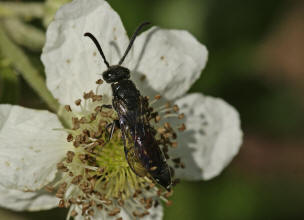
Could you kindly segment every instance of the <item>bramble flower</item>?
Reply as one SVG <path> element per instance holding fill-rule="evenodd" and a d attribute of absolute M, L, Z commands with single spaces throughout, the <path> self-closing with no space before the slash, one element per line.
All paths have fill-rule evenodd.
<path fill-rule="evenodd" d="M 102 104 L 110 104 L 112 97 L 110 86 L 102 82 L 100 74 L 107 69 L 93 44 L 82 35 L 88 31 L 97 37 L 110 64 L 117 64 L 128 44 L 129 40 L 118 14 L 103 0 L 88 1 L 82 0 L 75 0 L 58 10 L 54 20 L 48 27 L 46 44 L 43 50 L 42 58 L 45 68 L 48 88 L 64 107 L 58 114 L 69 122 L 64 128 L 56 115 L 47 111 L 36 110 L 10 105 L 0 105 L 0 205 L 13 210 L 27 210 L 32 211 L 48 209 L 58 206 L 69 208 L 67 219 L 71 217 L 78 219 L 163 219 L 162 202 L 171 203 L 168 199 L 173 191 L 168 192 L 164 190 L 147 177 L 138 177 L 130 168 L 125 158 L 120 129 L 115 130 L 113 137 L 109 140 L 107 126 L 118 116 L 114 110 L 102 108 Z M 179 179 L 192 180 L 208 180 L 218 175 L 237 153 L 241 145 L 242 139 L 239 116 L 234 108 L 222 100 L 197 93 L 185 95 L 187 91 L 198 78 L 207 61 L 207 49 L 186 31 L 161 29 L 157 27 L 152 27 L 137 38 L 123 65 L 131 70 L 131 77 L 151 107 L 147 116 L 156 131 L 155 137 L 160 144 L 168 163 L 174 170 L 174 186 Z"/>

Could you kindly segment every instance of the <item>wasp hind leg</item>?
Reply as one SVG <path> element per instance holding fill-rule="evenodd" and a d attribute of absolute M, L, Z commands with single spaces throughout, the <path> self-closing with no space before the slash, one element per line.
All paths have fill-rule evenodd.
<path fill-rule="evenodd" d="M 113 122 L 107 125 L 106 126 L 106 131 L 108 138 L 108 140 L 109 142 L 112 138 L 115 128 L 115 127 L 120 128 L 119 120 L 114 120 Z M 110 131 L 109 133 L 109 129 L 110 127 Z"/>

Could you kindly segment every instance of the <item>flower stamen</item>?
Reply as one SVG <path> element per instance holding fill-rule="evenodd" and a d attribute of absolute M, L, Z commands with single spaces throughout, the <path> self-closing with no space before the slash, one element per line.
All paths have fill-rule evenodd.
<path fill-rule="evenodd" d="M 103 108 L 102 97 L 91 91 L 83 95 L 84 103 L 79 99 L 74 102 L 80 108 L 80 112 L 73 112 L 70 106 L 64 106 L 67 113 L 71 114 L 72 124 L 72 129 L 64 129 L 68 133 L 67 138 L 67 142 L 73 143 L 74 148 L 66 153 L 65 160 L 57 164 L 57 169 L 62 172 L 62 176 L 60 180 L 52 185 L 47 187 L 48 192 L 57 187 L 56 196 L 60 199 L 59 203 L 59 207 L 70 207 L 67 219 L 78 215 L 82 215 L 88 219 L 93 216 L 98 211 L 103 210 L 109 216 L 118 216 L 123 206 L 133 217 L 140 218 L 150 214 L 149 209 L 158 205 L 160 199 L 167 204 L 171 203 L 168 199 L 173 191 L 168 192 L 161 189 L 148 177 L 139 177 L 132 171 L 125 157 L 124 148 L 120 129 L 115 129 L 111 140 L 109 140 L 109 131 L 107 129 L 108 125 L 117 119 L 117 114 L 114 109 Z M 155 137 L 161 148 L 166 158 L 169 159 L 168 150 L 169 146 L 173 148 L 177 147 L 177 142 L 173 141 L 177 136 L 175 129 L 167 122 L 161 123 L 162 120 L 174 117 L 182 120 L 181 114 L 178 114 L 178 108 L 167 103 L 163 107 L 155 109 L 162 109 L 160 113 L 150 107 L 146 114 L 147 118 L 156 129 L 156 133 Z M 172 175 L 174 174 L 173 168 L 180 168 L 184 166 L 178 157 L 170 161 L 174 165 L 170 167 Z M 103 80 L 98 79 L 97 84 L 96 93 Z M 152 102 L 156 103 L 161 98 L 158 94 Z M 143 99 L 149 101 L 148 96 Z M 174 184 L 179 181 L 175 179 Z"/>

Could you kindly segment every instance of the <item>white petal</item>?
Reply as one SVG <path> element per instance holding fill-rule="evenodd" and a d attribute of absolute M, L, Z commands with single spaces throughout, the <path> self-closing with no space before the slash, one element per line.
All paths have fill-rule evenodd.
<path fill-rule="evenodd" d="M 112 217 L 107 214 L 104 210 L 100 211 L 96 209 L 95 210 L 95 214 L 92 220 L 115 220 L 119 218 L 120 217 L 122 217 L 123 220 L 131 220 L 135 219 L 132 213 L 129 209 L 125 207 L 126 208 L 121 209 L 120 213 L 117 215 Z M 163 209 L 162 205 L 158 205 L 155 209 L 155 207 L 150 208 L 148 211 L 150 214 L 142 218 L 139 219 L 144 220 L 162 220 L 163 218 Z M 85 220 L 84 216 L 78 215 L 75 218 L 75 220 Z M 77 213 L 81 213 L 81 211 L 78 206 L 75 209 Z"/>
<path fill-rule="evenodd" d="M 29 109 L 17 106 L 7 105 L 0 105 L 0 185 L 10 189 L 16 189 L 26 191 L 34 191 L 40 189 L 54 179 L 56 172 L 56 165 L 64 156 L 69 147 L 70 147 L 65 140 L 65 133 L 61 131 L 55 131 L 53 129 L 62 127 L 55 114 L 45 111 L 41 111 Z"/>
<path fill-rule="evenodd" d="M 34 211 L 45 210 L 53 208 L 57 206 L 58 206 L 58 200 L 55 196 L 48 193 L 44 190 L 42 190 L 35 192 L 25 192 L 17 190 L 11 189 L 7 189 L 3 187 L 0 184 L 0 206 L 6 208 L 16 211 Z"/>
<path fill-rule="evenodd" d="M 170 152 L 173 157 L 181 157 L 187 168 L 183 169 L 177 169 L 176 173 L 179 178 L 190 180 L 198 180 L 202 179 L 207 180 L 219 175 L 222 170 L 227 166 L 232 159 L 238 152 L 242 142 L 242 132 L 240 126 L 240 121 L 238 112 L 230 105 L 221 99 L 204 96 L 200 94 L 191 94 L 178 100 L 177 103 L 180 107 L 181 111 L 185 113 L 185 117 L 186 131 L 179 133 L 178 142 L 178 147 Z"/>
<path fill-rule="evenodd" d="M 54 20 L 48 27 L 46 41 L 41 58 L 45 66 L 48 87 L 56 98 L 63 104 L 71 104 L 77 99 L 82 97 L 83 93 L 91 90 L 95 90 L 96 86 L 95 81 L 101 77 L 100 74 L 107 69 L 96 47 L 88 37 L 84 37 L 84 33 L 89 32 L 93 34 L 98 40 L 107 59 L 110 64 L 117 64 L 122 52 L 128 45 L 128 38 L 119 16 L 104 0 L 96 0 L 92 1 L 82 0 L 74 0 L 74 1 L 61 7 L 57 13 Z M 101 92 L 107 94 L 111 94 L 109 85 L 103 84 Z"/>
<path fill-rule="evenodd" d="M 154 27 L 141 34 L 135 42 L 133 47 L 132 58 L 127 59 L 127 65 L 133 72 L 133 78 L 137 81 L 137 85 L 145 96 L 158 93 L 169 99 L 173 99 L 185 93 L 190 87 L 199 77 L 207 61 L 208 52 L 205 46 L 196 40 L 189 32 L 181 30 L 167 30 Z M 146 77 L 146 80 L 140 83 L 138 79 L 143 73 Z"/>

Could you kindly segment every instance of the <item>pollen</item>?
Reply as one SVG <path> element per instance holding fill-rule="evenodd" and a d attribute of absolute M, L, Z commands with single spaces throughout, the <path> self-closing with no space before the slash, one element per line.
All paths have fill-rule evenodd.
<path fill-rule="evenodd" d="M 55 191 L 57 199 L 59 198 L 58 206 L 69 208 L 67 219 L 80 215 L 87 219 L 92 219 L 97 212 L 104 212 L 105 216 L 112 216 L 118 219 L 122 219 L 121 215 L 121 209 L 126 207 L 127 214 L 136 218 L 141 218 L 150 214 L 149 209 L 157 206 L 161 200 L 166 204 L 171 204 L 167 197 L 173 193 L 172 189 L 168 194 L 168 191 L 155 184 L 152 178 L 148 176 L 142 177 L 137 176 L 132 170 L 129 165 L 125 155 L 124 146 L 120 129 L 116 128 L 111 136 L 111 130 L 113 121 L 118 119 L 117 113 L 111 108 L 105 107 L 102 96 L 91 91 L 83 94 L 83 98 L 75 101 L 80 111 L 75 111 L 69 106 L 65 106 L 65 110 L 71 116 L 72 122 L 72 129 L 65 129 L 67 132 L 67 141 L 73 144 L 74 148 L 66 153 L 65 159 L 61 162 L 57 164 L 57 168 L 62 174 L 62 178 L 57 182 L 46 187 L 47 192 Z M 160 146 L 172 169 L 172 178 L 174 168 L 182 168 L 185 166 L 178 157 L 171 160 L 168 154 L 168 147 L 177 148 L 176 133 L 173 127 L 167 122 L 162 122 L 170 110 L 175 113 L 179 110 L 175 104 L 172 108 L 168 103 L 160 111 L 156 111 L 150 103 L 151 107 L 147 113 L 147 118 L 156 131 L 155 137 Z M 154 172 L 159 168 L 155 166 L 149 169 Z M 156 96 L 153 102 L 160 100 L 161 96 Z M 97 86 L 102 85 L 102 81 L 96 81 Z M 182 118 L 176 113 L 176 120 Z M 149 98 L 143 98 L 148 102 Z M 174 180 L 174 184 L 179 180 Z"/>

